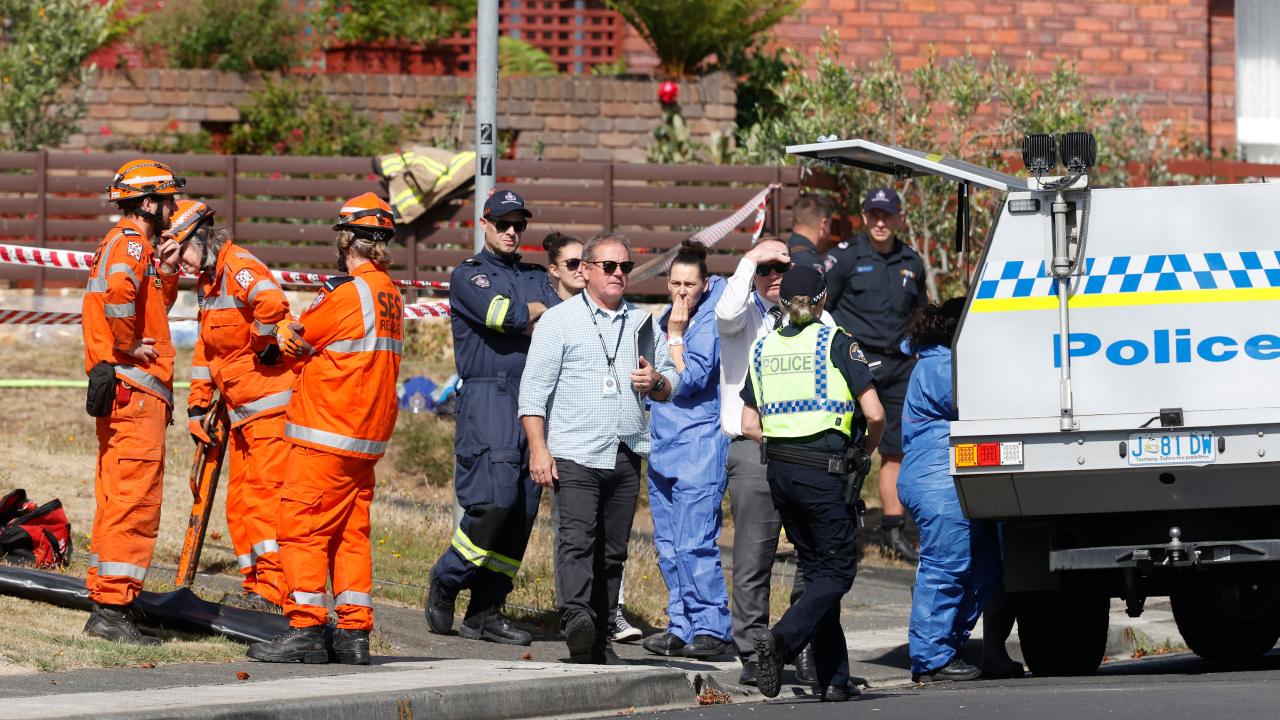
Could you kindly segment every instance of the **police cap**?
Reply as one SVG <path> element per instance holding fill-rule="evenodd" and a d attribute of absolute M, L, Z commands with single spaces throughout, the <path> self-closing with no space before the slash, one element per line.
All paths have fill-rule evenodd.
<path fill-rule="evenodd" d="M 780 299 L 788 301 L 797 296 L 815 298 L 822 294 L 826 289 L 823 275 L 813 267 L 802 265 L 795 265 L 783 275 L 780 291 Z"/>

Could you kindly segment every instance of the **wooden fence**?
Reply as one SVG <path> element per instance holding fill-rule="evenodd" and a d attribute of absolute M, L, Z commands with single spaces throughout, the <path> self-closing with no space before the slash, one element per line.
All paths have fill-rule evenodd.
<path fill-rule="evenodd" d="M 778 167 L 662 165 L 540 161 L 500 161 L 498 187 L 517 189 L 536 214 L 522 241 L 528 261 L 545 262 L 539 243 L 552 229 L 583 237 L 605 230 L 623 232 L 632 239 L 638 261 L 679 243 L 691 233 L 724 218 L 771 181 L 784 186 L 772 197 L 765 232 L 777 232 L 790 223 L 790 207 L 799 191 L 800 173 L 796 168 Z M 369 190 L 385 194 L 368 158 L 155 155 L 187 179 L 186 196 L 207 201 L 236 238 L 272 268 L 331 272 L 335 262 L 331 225 L 342 200 Z M 106 203 L 104 190 L 116 168 L 137 154 L 64 152 L 0 153 L 0 242 L 91 252 L 113 222 L 114 206 Z M 434 210 L 425 218 L 403 228 L 394 249 L 392 274 L 405 279 L 446 280 L 452 268 L 472 253 L 472 206 L 469 194 Z M 80 285 L 83 277 L 71 271 L 0 265 L 0 279 L 35 287 Z M 731 272 L 737 260 L 730 254 L 748 247 L 753 216 L 717 245 L 709 261 L 712 272 Z M 633 288 L 638 293 L 661 292 L 661 280 L 652 280 Z"/>

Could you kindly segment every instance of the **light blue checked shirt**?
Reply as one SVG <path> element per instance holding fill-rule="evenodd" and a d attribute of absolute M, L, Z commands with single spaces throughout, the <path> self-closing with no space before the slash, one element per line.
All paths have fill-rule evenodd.
<path fill-rule="evenodd" d="M 624 300 L 617 313 L 611 313 L 594 304 L 585 291 L 548 310 L 541 316 L 534 331 L 520 385 L 519 415 L 546 418 L 548 448 L 553 458 L 566 459 L 594 469 L 615 469 L 619 442 L 641 455 L 648 455 L 650 442 L 645 415 L 645 400 L 631 388 L 630 371 L 638 366 L 637 331 L 652 320 L 647 312 Z M 656 366 L 674 392 L 679 382 L 663 333 L 654 333 Z M 618 346 L 612 374 L 617 386 L 616 394 L 605 395 L 602 387 L 609 372 L 605 346 L 610 357 Z"/>

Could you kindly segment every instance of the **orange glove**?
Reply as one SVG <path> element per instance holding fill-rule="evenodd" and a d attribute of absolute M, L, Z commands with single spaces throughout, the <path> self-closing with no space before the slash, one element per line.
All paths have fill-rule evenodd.
<path fill-rule="evenodd" d="M 202 417 L 195 417 L 189 419 L 188 425 L 193 441 L 208 445 L 212 445 L 216 444 L 205 428 L 201 421 Z M 210 408 L 202 408 L 194 407 L 188 409 L 189 415 L 193 413 L 199 416 L 211 412 Z"/>
<path fill-rule="evenodd" d="M 275 335 L 281 351 L 288 356 L 296 358 L 313 353 L 315 349 L 303 338 L 304 326 L 291 318 L 278 323 L 275 328 Z"/>

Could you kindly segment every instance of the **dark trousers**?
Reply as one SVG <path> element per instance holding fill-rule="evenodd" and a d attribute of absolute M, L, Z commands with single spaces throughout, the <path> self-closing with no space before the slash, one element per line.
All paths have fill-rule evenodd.
<path fill-rule="evenodd" d="M 560 516 L 556 571 L 562 630 L 576 617 L 585 615 L 595 622 L 598 645 L 603 646 L 609 635 L 610 608 L 616 607 L 641 480 L 640 469 L 641 457 L 620 444 L 614 469 L 595 469 L 561 458 L 555 459 L 558 476 L 556 499 Z"/>
<path fill-rule="evenodd" d="M 751 638 L 751 630 L 769 626 L 772 574 L 781 526 L 781 519 L 773 503 L 765 466 L 760 459 L 760 445 L 744 436 L 731 441 L 728 462 L 728 487 L 731 511 L 734 522 L 732 593 L 733 638 L 743 664 L 754 659 L 755 650 Z M 791 595 L 792 604 L 801 596 L 804 586 L 803 573 L 797 564 Z"/>
<path fill-rule="evenodd" d="M 507 379 L 467 379 L 460 390 L 456 415 L 455 448 L 456 455 L 455 488 L 457 501 L 464 511 L 449 545 L 432 570 L 432 578 L 452 595 L 468 587 L 473 593 L 468 615 L 501 607 L 520 568 L 538 510 L 542 490 L 529 476 L 527 442 L 517 415 L 518 385 Z"/>
<path fill-rule="evenodd" d="M 839 686 L 847 682 L 849 669 L 846 644 L 840 622 L 841 599 L 851 588 L 857 569 L 856 529 L 853 514 L 845 504 L 843 478 L 819 469 L 773 460 L 768 463 L 768 479 L 773 499 L 789 538 L 796 548 L 805 580 L 804 591 L 772 629 L 782 659 L 790 661 L 807 642 L 813 647 L 818 687 Z"/>

